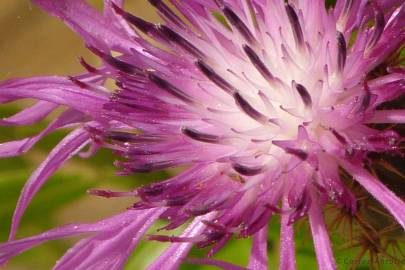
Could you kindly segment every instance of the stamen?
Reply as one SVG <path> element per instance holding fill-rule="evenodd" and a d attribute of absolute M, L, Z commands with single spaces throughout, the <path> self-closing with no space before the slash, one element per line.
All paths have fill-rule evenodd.
<path fill-rule="evenodd" d="M 357 112 L 364 112 L 369 106 L 371 102 L 371 94 L 367 81 L 364 81 L 364 91 L 365 91 L 363 96 L 362 99 L 361 103 Z"/>
<path fill-rule="evenodd" d="M 179 99 L 184 102 L 188 104 L 195 104 L 196 100 L 173 85 L 152 72 L 148 72 L 147 71 L 149 80 L 155 84 L 160 88 L 164 90 L 173 96 L 177 97 Z"/>
<path fill-rule="evenodd" d="M 186 209 L 185 211 L 190 214 L 194 216 L 203 215 L 209 212 L 223 204 L 226 201 L 227 197 L 225 197 L 218 200 L 212 201 L 205 201 L 203 202 L 205 203 L 194 206 L 190 209 Z"/>
<path fill-rule="evenodd" d="M 141 187 L 138 192 L 142 196 L 151 196 L 149 197 L 157 196 L 161 194 L 168 188 L 169 184 L 167 183 L 153 183 L 155 184 L 151 184 Z"/>
<path fill-rule="evenodd" d="M 219 143 L 221 139 L 219 136 L 206 133 L 203 133 L 194 129 L 183 127 L 181 130 L 182 133 L 190 138 L 201 142 L 210 143 Z"/>
<path fill-rule="evenodd" d="M 223 9 L 222 8 L 224 7 L 224 3 L 223 0 L 213 0 L 218 7 L 219 8 Z"/>
<path fill-rule="evenodd" d="M 252 48 L 245 44 L 244 46 L 243 44 L 243 48 L 246 54 L 252 63 L 255 67 L 266 80 L 271 81 L 275 78 L 273 76 L 271 73 L 259 57 L 253 50 Z"/>
<path fill-rule="evenodd" d="M 208 220 L 202 220 L 201 222 L 215 230 L 220 231 L 226 232 L 228 233 L 232 233 L 232 231 L 230 231 L 227 227 L 222 224 L 217 222 L 213 222 Z"/>
<path fill-rule="evenodd" d="M 295 89 L 296 89 L 300 96 L 305 106 L 311 108 L 312 106 L 312 100 L 311 96 L 307 90 L 304 86 L 298 83 L 295 83 L 295 81 L 293 81 L 293 85 Z"/>
<path fill-rule="evenodd" d="M 161 170 L 177 166 L 178 165 L 175 161 L 171 160 L 162 160 L 164 161 L 159 161 L 148 163 L 131 162 L 127 163 L 118 161 L 114 163 L 115 166 L 124 167 L 126 171 L 126 172 L 137 173 L 147 173 Z"/>
<path fill-rule="evenodd" d="M 288 212 L 286 211 L 284 211 L 278 207 L 270 204 L 268 203 L 263 206 L 271 210 L 272 212 L 280 214 L 284 214 Z"/>
<path fill-rule="evenodd" d="M 70 76 L 68 76 L 68 79 L 75 84 L 81 88 L 86 89 L 91 88 L 88 84 L 83 82 L 79 80 L 74 77 Z"/>
<path fill-rule="evenodd" d="M 375 8 L 375 22 L 374 29 L 373 33 L 371 37 L 367 43 L 367 49 L 369 49 L 375 46 L 379 40 L 383 32 L 385 25 L 384 13 L 383 13 L 379 7 L 374 4 Z"/>
<path fill-rule="evenodd" d="M 105 62 L 119 70 L 125 73 L 132 74 L 142 74 L 143 72 L 141 69 L 133 65 L 118 59 L 112 56 L 101 51 L 94 47 L 88 45 L 88 49 L 98 56 L 102 58 Z"/>
<path fill-rule="evenodd" d="M 248 28 L 233 10 L 232 10 L 228 7 L 226 6 L 222 9 L 225 16 L 230 23 L 232 25 L 233 25 L 244 38 L 245 40 L 251 44 L 253 44 L 257 43 L 257 42 L 253 35 Z"/>
<path fill-rule="evenodd" d="M 304 45 L 304 41 L 302 29 L 300 24 L 299 19 L 293 7 L 288 4 L 285 5 L 285 6 L 288 18 L 290 22 L 294 37 L 297 47 L 301 47 Z"/>
<path fill-rule="evenodd" d="M 234 97 L 236 103 L 241 109 L 244 112 L 250 117 L 255 120 L 262 124 L 264 124 L 268 122 L 268 117 L 259 112 L 249 104 L 247 100 L 242 97 L 238 92 L 237 92 L 233 94 L 233 98 Z"/>
<path fill-rule="evenodd" d="M 349 15 L 349 12 L 353 5 L 353 0 L 346 0 L 344 4 L 344 6 L 342 10 L 342 14 L 343 16 L 347 16 L 348 13 Z"/>
<path fill-rule="evenodd" d="M 191 54 L 198 58 L 204 58 L 206 57 L 204 53 L 203 53 L 197 48 L 192 44 L 177 33 L 171 29 L 164 25 L 158 25 L 157 27 L 158 29 L 163 35 L 165 37 L 169 40 L 176 43 L 177 44 L 185 50 Z"/>
<path fill-rule="evenodd" d="M 128 192 L 116 192 L 108 190 L 91 189 L 87 191 L 88 194 L 98 196 L 107 198 L 118 197 L 130 197 L 137 196 L 137 192 L 136 191 Z"/>
<path fill-rule="evenodd" d="M 122 142 L 143 143 L 147 143 L 160 142 L 167 138 L 163 136 L 148 134 L 149 135 L 131 133 L 120 131 L 108 131 L 104 133 L 104 138 L 116 141 Z"/>
<path fill-rule="evenodd" d="M 338 71 L 341 72 L 343 71 L 345 66 L 347 54 L 347 47 L 346 42 L 344 36 L 341 32 L 338 31 L 337 34 L 338 53 L 337 59 L 338 67 Z"/>
<path fill-rule="evenodd" d="M 179 27 L 183 29 L 186 29 L 186 26 L 182 20 L 161 0 L 148 0 L 151 5 L 152 5 L 160 11 L 166 18 Z"/>
<path fill-rule="evenodd" d="M 199 248 L 203 248 L 213 244 L 217 243 L 222 239 L 225 237 L 226 233 L 227 232 L 215 230 L 210 230 L 205 232 L 204 233 L 206 239 L 205 242 L 202 242 L 197 245 Z"/>
<path fill-rule="evenodd" d="M 243 175 L 248 176 L 253 176 L 259 174 L 263 172 L 264 168 L 263 166 L 250 167 L 243 165 L 239 163 L 233 163 L 232 166 L 235 171 Z"/>
<path fill-rule="evenodd" d="M 196 62 L 197 66 L 204 75 L 214 83 L 226 92 L 230 94 L 233 94 L 237 90 L 231 85 L 223 78 L 219 75 L 209 66 L 202 60 L 201 59 Z"/>
<path fill-rule="evenodd" d="M 149 234 L 148 239 L 153 241 L 168 242 L 197 242 L 199 239 L 196 237 L 180 237 L 176 236 L 158 235 L 150 235 Z"/>
<path fill-rule="evenodd" d="M 291 225 L 304 216 L 308 211 L 310 207 L 312 202 L 311 198 L 308 194 L 309 192 L 308 190 L 304 190 L 301 196 L 301 198 L 298 204 L 292 206 L 295 208 L 294 212 L 290 214 L 287 224 L 287 225 Z"/>
<path fill-rule="evenodd" d="M 196 192 L 192 193 L 191 193 L 181 196 L 177 196 L 173 198 L 164 200 L 164 204 L 167 206 L 172 207 L 178 206 L 182 206 L 189 202 L 196 194 Z"/>
<path fill-rule="evenodd" d="M 79 60 L 80 62 L 80 63 L 88 72 L 93 73 L 99 73 L 98 69 L 97 69 L 86 62 L 84 58 L 82 57 L 81 56 Z"/>
<path fill-rule="evenodd" d="M 293 155 L 304 161 L 305 160 L 308 158 L 308 153 L 307 153 L 304 151 L 300 149 L 286 148 L 285 147 L 285 152 Z"/>
<path fill-rule="evenodd" d="M 347 141 L 345 137 L 344 137 L 335 130 L 336 129 L 330 128 L 330 130 L 335 137 L 336 137 L 338 141 L 344 145 L 347 145 Z"/>
<path fill-rule="evenodd" d="M 112 6 L 115 12 L 120 15 L 128 22 L 135 26 L 137 28 L 144 33 L 148 34 L 154 32 L 156 32 L 155 25 L 155 24 L 146 21 L 136 16 L 125 11 L 112 2 Z"/>

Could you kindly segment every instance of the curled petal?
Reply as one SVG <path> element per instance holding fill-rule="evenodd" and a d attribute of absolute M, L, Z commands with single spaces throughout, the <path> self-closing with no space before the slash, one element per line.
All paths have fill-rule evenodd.
<path fill-rule="evenodd" d="M 12 224 L 10 232 L 9 239 L 13 239 L 14 238 L 23 213 L 34 196 L 51 175 L 70 158 L 81 150 L 89 141 L 89 134 L 84 129 L 76 129 L 64 138 L 51 152 L 48 156 L 38 168 L 31 176 L 26 183 L 18 200 L 16 208 L 13 215 Z"/>

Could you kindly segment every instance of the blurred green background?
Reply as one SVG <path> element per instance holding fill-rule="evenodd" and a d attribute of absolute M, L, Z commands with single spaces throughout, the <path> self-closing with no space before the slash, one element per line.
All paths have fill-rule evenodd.
<path fill-rule="evenodd" d="M 23 218 L 18 237 L 33 235 L 62 224 L 74 222 L 91 222 L 124 210 L 133 201 L 126 199 L 106 199 L 86 195 L 86 190 L 93 187 L 125 190 L 152 181 L 168 177 L 172 172 L 124 177 L 114 176 L 113 157 L 109 151 L 103 150 L 90 159 L 74 158 L 53 176 L 34 199 Z M 59 21 L 43 12 L 26 0 L 0 0 L 0 80 L 11 78 L 41 75 L 61 75 L 76 74 L 83 71 L 78 61 L 78 57 L 83 56 L 90 62 L 97 63 L 92 55 L 85 49 L 79 36 L 72 32 Z M 6 241 L 13 211 L 20 191 L 27 178 L 66 132 L 58 131 L 48 136 L 37 144 L 31 151 L 22 157 L 0 160 L 0 242 Z M 78 238 L 47 243 L 16 257 L 1 269 L 16 270 L 50 269 L 55 262 Z M 296 228 L 297 234 L 296 246 L 299 269 L 316 269 L 316 261 L 308 227 Z M 164 244 L 144 241 L 136 250 L 128 262 L 126 269 L 142 269 L 156 257 L 168 244 Z M 216 258 L 246 266 L 250 249 L 251 239 L 233 240 L 220 251 Z M 35 134 L 45 126 L 46 122 L 39 125 L 21 128 L 0 128 L 0 142 Z M 276 268 L 278 263 L 279 220 L 275 218 L 271 222 L 269 237 L 269 249 L 271 269 Z M 146 0 L 129 0 L 126 9 L 148 20 L 158 21 L 158 17 Z M 20 102 L 0 106 L 0 117 L 10 115 L 18 111 L 27 102 Z M 350 269 L 344 259 L 357 252 L 349 251 L 336 252 L 341 269 Z M 216 269 L 212 267 L 184 265 L 181 269 Z M 200 256 L 204 250 L 193 250 L 191 255 Z M 101 8 L 101 1 L 91 1 L 97 8 Z M 364 263 L 359 269 L 370 269 Z M 340 241 L 338 236 L 332 235 L 336 242 Z M 380 269 L 392 269 L 388 264 Z"/>

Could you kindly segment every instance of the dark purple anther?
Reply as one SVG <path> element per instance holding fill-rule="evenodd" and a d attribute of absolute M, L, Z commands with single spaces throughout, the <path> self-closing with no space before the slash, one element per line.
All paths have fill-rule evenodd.
<path fill-rule="evenodd" d="M 347 50 L 346 43 L 344 36 L 341 32 L 338 31 L 337 34 L 337 40 L 338 50 L 337 63 L 339 72 L 342 72 L 344 69 L 346 61 L 347 54 Z"/>
<path fill-rule="evenodd" d="M 298 47 L 300 47 L 304 45 L 304 41 L 302 29 L 300 24 L 299 19 L 293 7 L 288 4 L 285 5 L 287 15 L 292 29 L 295 41 Z"/>
<path fill-rule="evenodd" d="M 293 155 L 304 161 L 305 160 L 308 158 L 308 153 L 305 152 L 305 151 L 298 149 L 289 148 L 285 148 L 286 153 L 292 154 Z"/>
<path fill-rule="evenodd" d="M 367 48 L 371 48 L 375 46 L 379 40 L 384 30 L 385 25 L 385 21 L 384 14 L 380 8 L 374 4 L 375 8 L 375 21 L 374 30 L 370 39 L 368 40 L 367 44 Z"/>
<path fill-rule="evenodd" d="M 133 65 L 118 59 L 110 55 L 105 53 L 94 47 L 90 46 L 88 46 L 89 50 L 90 50 L 101 58 L 107 63 L 113 67 L 125 73 L 130 74 L 142 74 L 143 72 L 141 69 Z"/>
<path fill-rule="evenodd" d="M 162 14 L 170 21 L 177 26 L 183 29 L 185 29 L 187 28 L 183 21 L 182 22 L 181 18 L 176 15 L 162 0 L 148 0 L 150 4 L 157 8 L 158 11 Z"/>
<path fill-rule="evenodd" d="M 274 79 L 274 78 L 270 71 L 269 70 L 260 58 L 254 51 L 251 47 L 245 44 L 244 46 L 243 44 L 243 48 L 246 54 L 252 63 L 255 67 L 266 80 L 271 81 Z"/>
<path fill-rule="evenodd" d="M 197 66 L 204 75 L 214 83 L 226 92 L 232 94 L 237 90 L 231 85 L 223 78 L 219 75 L 209 66 L 202 60 L 201 59 L 196 62 Z"/>
<path fill-rule="evenodd" d="M 197 48 L 192 44 L 180 35 L 168 27 L 164 25 L 158 25 L 157 28 L 162 35 L 170 41 L 175 43 L 192 55 L 198 58 L 204 58 L 206 57 L 204 53 L 203 53 Z"/>
<path fill-rule="evenodd" d="M 244 112 L 250 117 L 258 122 L 263 124 L 268 123 L 268 117 L 257 111 L 253 106 L 249 104 L 247 100 L 242 97 L 237 91 L 233 96 L 235 100 L 235 102 L 243 112 Z"/>
<path fill-rule="evenodd" d="M 115 12 L 120 15 L 128 22 L 133 25 L 137 28 L 144 33 L 148 34 L 154 32 L 156 32 L 155 25 L 155 24 L 146 21 L 123 10 L 112 2 L 112 6 L 113 6 Z"/>
<path fill-rule="evenodd" d="M 181 130 L 183 134 L 190 138 L 201 142 L 210 143 L 219 143 L 221 139 L 219 136 L 205 133 L 203 133 L 194 129 L 183 127 Z"/>
<path fill-rule="evenodd" d="M 247 176 L 251 176 L 259 174 L 263 172 L 264 171 L 264 167 L 262 166 L 249 167 L 241 164 L 239 163 L 233 163 L 232 166 L 237 173 Z"/>
<path fill-rule="evenodd" d="M 295 86 L 295 88 L 299 94 L 303 102 L 306 107 L 311 108 L 312 106 L 312 100 L 311 96 L 308 91 L 303 85 L 296 83 Z"/>
<path fill-rule="evenodd" d="M 334 136 L 335 136 L 338 141 L 344 145 L 348 144 L 347 143 L 347 140 L 340 134 L 334 129 L 332 128 L 330 128 L 330 130 Z"/>
<path fill-rule="evenodd" d="M 148 72 L 148 79 L 160 88 L 164 90 L 173 96 L 188 104 L 193 104 L 195 103 L 195 99 L 182 91 L 167 81 L 163 79 L 157 75 L 151 72 Z"/>
<path fill-rule="evenodd" d="M 248 43 L 253 44 L 258 43 L 249 29 L 238 16 L 235 12 L 228 7 L 224 6 L 222 10 L 223 10 L 224 15 L 231 25 L 235 27 L 238 31 Z"/>

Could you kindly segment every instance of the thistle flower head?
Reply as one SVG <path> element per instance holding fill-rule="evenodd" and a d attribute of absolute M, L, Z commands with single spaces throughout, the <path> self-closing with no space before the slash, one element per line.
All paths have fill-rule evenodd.
<path fill-rule="evenodd" d="M 381 110 L 381 105 L 402 95 L 405 90 L 404 68 L 390 66 L 377 75 L 375 71 L 389 57 L 398 51 L 405 39 L 405 5 L 399 1 L 338 1 L 333 8 L 326 9 L 324 1 L 274 1 L 254 0 L 170 1 L 170 5 L 163 1 L 149 0 L 165 22 L 161 24 L 150 23 L 124 10 L 121 1 L 105 1 L 104 13 L 100 14 L 82 1 L 59 1 L 35 0 L 38 5 L 63 20 L 83 37 L 89 49 L 103 61 L 102 67 L 93 67 L 81 60 L 88 73 L 68 78 L 40 78 L 6 81 L 0 87 L 0 99 L 4 102 L 26 97 L 39 100 L 37 104 L 15 116 L 3 120 L 3 124 L 23 125 L 40 120 L 62 104 L 69 107 L 39 136 L 0 145 L 0 156 L 12 156 L 26 151 L 45 134 L 57 128 L 74 125 L 76 129 L 57 146 L 30 179 L 23 191 L 14 216 L 10 242 L 0 245 L 0 262 L 36 244 L 51 239 L 89 231 L 96 235 L 80 242 L 56 264 L 56 269 L 84 268 L 96 265 L 97 259 L 108 254 L 105 264 L 96 269 L 121 269 L 127 255 L 154 220 L 160 217 L 169 221 L 165 229 L 170 230 L 193 220 L 181 236 L 150 235 L 148 239 L 174 242 L 169 249 L 151 265 L 149 269 L 176 269 L 194 244 L 199 247 L 212 246 L 208 255 L 213 255 L 234 235 L 254 238 L 249 269 L 267 269 L 267 225 L 272 215 L 281 214 L 281 248 L 280 269 L 295 269 L 293 225 L 300 218 L 308 216 L 320 270 L 336 268 L 322 212 L 325 204 L 330 202 L 350 215 L 356 215 L 356 195 L 342 182 L 340 170 L 344 170 L 391 213 L 399 225 L 405 226 L 404 202 L 363 167 L 369 160 L 369 152 L 401 154 L 402 135 L 392 129 L 378 130 L 370 124 L 389 123 L 400 124 L 405 122 L 405 110 Z M 185 170 L 173 178 L 141 187 L 128 193 L 92 189 L 91 194 L 107 197 L 133 196 L 136 201 L 127 212 L 109 220 L 109 227 L 103 222 L 90 225 L 80 225 L 80 230 L 64 227 L 36 237 L 20 240 L 12 240 L 24 209 L 48 176 L 86 145 L 91 145 L 90 155 L 99 147 L 109 148 L 122 158 L 115 164 L 123 175 L 186 166 Z M 112 93 L 103 85 L 107 78 L 115 80 L 116 88 Z M 232 267 L 220 262 L 204 260 L 217 266 Z M 80 262 L 82 252 L 90 252 L 91 256 Z M 121 243 L 114 256 L 110 254 L 117 242 Z M 95 241 L 105 241 L 105 246 L 93 247 Z"/>

